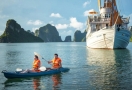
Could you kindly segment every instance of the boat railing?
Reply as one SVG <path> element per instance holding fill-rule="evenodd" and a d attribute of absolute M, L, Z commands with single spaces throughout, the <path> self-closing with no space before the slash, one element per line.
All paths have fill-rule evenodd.
<path fill-rule="evenodd" d="M 114 26 L 110 26 L 102 28 L 102 30 L 111 29 L 117 28 Z M 130 30 L 130 29 L 123 27 L 117 27 L 118 30 L 122 30 L 127 29 L 125 30 Z"/>
<path fill-rule="evenodd" d="M 101 21 L 110 21 L 110 18 L 101 18 L 100 22 Z"/>
<path fill-rule="evenodd" d="M 107 26 L 109 27 L 100 28 L 102 29 L 97 29 L 95 28 L 91 29 L 91 33 L 92 33 L 102 30 L 114 29 L 114 26 Z"/>
<path fill-rule="evenodd" d="M 110 21 L 110 18 L 102 18 L 97 16 L 95 17 L 89 16 L 88 18 L 90 23 L 91 22 L 96 22 L 96 21 L 100 22 L 105 21 Z"/>
<path fill-rule="evenodd" d="M 114 26 L 109 26 L 102 28 L 102 30 L 109 29 L 114 29 Z"/>

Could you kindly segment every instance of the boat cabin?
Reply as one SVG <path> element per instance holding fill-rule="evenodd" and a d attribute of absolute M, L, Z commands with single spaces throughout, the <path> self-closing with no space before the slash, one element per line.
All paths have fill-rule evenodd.
<path fill-rule="evenodd" d="M 104 5 L 104 7 L 99 7 L 99 9 L 100 13 L 98 15 L 98 12 L 94 11 L 95 10 L 89 12 L 88 20 L 87 24 L 88 22 L 88 28 L 90 28 L 92 32 L 93 31 L 97 31 L 101 29 L 105 29 L 104 28 L 107 30 L 108 28 L 112 28 L 112 26 L 113 26 L 117 25 L 116 26 L 120 31 L 120 29 L 124 29 L 126 28 L 127 30 L 127 25 L 129 22 L 129 18 L 122 18 L 122 16 L 120 16 L 116 6 L 116 4 L 115 0 L 105 0 Z M 113 2 L 113 6 L 112 4 Z"/>

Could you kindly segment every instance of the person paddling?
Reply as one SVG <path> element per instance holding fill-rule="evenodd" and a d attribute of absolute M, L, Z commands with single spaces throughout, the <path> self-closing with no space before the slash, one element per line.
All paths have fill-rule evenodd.
<path fill-rule="evenodd" d="M 35 55 L 33 63 L 33 69 L 32 70 L 36 72 L 37 72 L 41 71 L 39 69 L 41 65 L 41 61 L 39 59 L 37 55 Z"/>
<path fill-rule="evenodd" d="M 38 57 L 39 56 L 35 55 L 33 63 L 33 65 L 32 69 L 28 69 L 21 72 L 22 73 L 35 72 L 40 72 L 39 67 L 40 69 L 41 63 L 41 62 Z"/>
<path fill-rule="evenodd" d="M 48 61 L 48 63 L 52 63 L 52 69 L 57 69 L 63 66 L 62 65 L 61 62 L 63 61 L 58 57 L 58 53 L 57 55 L 55 52 L 54 57 L 51 61 Z"/>

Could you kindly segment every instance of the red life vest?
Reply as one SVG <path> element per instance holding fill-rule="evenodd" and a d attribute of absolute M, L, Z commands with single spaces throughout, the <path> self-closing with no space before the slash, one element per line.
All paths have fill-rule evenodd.
<path fill-rule="evenodd" d="M 41 64 L 40 60 L 34 60 L 33 65 L 33 69 L 36 71 L 40 71 L 39 68 L 40 68 L 40 64 Z"/>
<path fill-rule="evenodd" d="M 53 65 L 53 68 L 57 68 L 61 67 L 61 60 L 58 56 L 58 58 L 54 58 L 52 61 Z"/>

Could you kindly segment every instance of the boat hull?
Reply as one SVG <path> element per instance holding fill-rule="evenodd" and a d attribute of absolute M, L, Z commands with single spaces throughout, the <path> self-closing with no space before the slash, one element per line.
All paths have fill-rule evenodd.
<path fill-rule="evenodd" d="M 15 72 L 15 71 L 13 72 L 9 72 L 5 70 L 3 71 L 2 72 L 6 78 L 11 79 L 16 78 L 20 78 L 33 77 L 37 76 L 50 75 L 59 73 L 64 72 L 66 72 L 70 70 L 69 68 L 61 68 L 57 69 L 53 69 L 46 71 L 37 72 L 25 73 Z"/>
<path fill-rule="evenodd" d="M 121 31 L 116 30 L 115 35 L 113 46 L 113 48 L 126 48 L 128 45 L 130 41 L 131 36 L 131 32 L 127 30 L 119 30 Z"/>
<path fill-rule="evenodd" d="M 123 30 L 108 29 L 104 29 L 106 30 L 100 30 L 93 33 L 90 33 L 90 34 L 86 36 L 86 42 L 88 47 L 91 48 L 102 48 L 111 49 L 126 48 L 129 43 L 129 42 L 131 35 L 130 31 L 126 30 L 121 29 Z"/>

